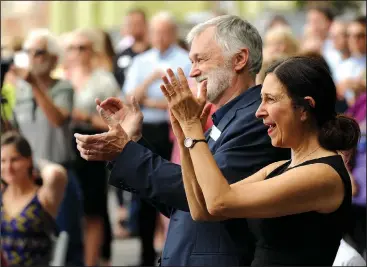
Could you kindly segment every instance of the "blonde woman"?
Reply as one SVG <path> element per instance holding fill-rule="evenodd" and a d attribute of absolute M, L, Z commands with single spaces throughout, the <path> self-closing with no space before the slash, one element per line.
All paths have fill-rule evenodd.
<path fill-rule="evenodd" d="M 291 29 L 287 26 L 277 26 L 270 29 L 266 34 L 264 40 L 264 60 L 269 60 L 272 56 L 276 56 L 279 54 L 283 54 L 287 56 L 292 56 L 296 54 L 299 50 L 299 46 L 298 42 Z"/>
<path fill-rule="evenodd" d="M 105 70 L 95 64 L 99 54 L 103 52 L 103 46 L 100 37 L 94 29 L 78 29 L 71 34 L 65 56 L 68 66 L 69 78 L 75 91 L 74 98 L 74 107 L 72 115 L 73 125 L 73 131 L 78 133 L 82 132 L 92 134 L 99 133 L 109 129 L 99 116 L 95 108 L 95 99 L 98 98 L 102 100 L 108 97 L 117 96 L 120 90 L 118 85 L 112 73 Z M 77 175 L 79 178 L 84 198 L 85 232 L 85 264 L 88 266 L 94 266 L 98 265 L 101 247 L 103 242 L 103 235 L 104 219 L 107 208 L 107 186 L 105 164 L 102 162 L 88 162 L 80 157 L 77 157 L 75 166 Z M 73 146 L 76 151 L 76 143 L 73 139 Z"/>

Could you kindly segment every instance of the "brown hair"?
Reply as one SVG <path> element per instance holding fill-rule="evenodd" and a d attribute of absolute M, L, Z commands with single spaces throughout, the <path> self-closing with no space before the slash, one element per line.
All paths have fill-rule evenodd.
<path fill-rule="evenodd" d="M 336 96 L 336 88 L 330 73 L 322 60 L 310 57 L 292 57 L 272 65 L 265 74 L 273 73 L 287 89 L 288 94 L 296 106 L 305 108 L 313 119 L 319 131 L 318 139 L 321 146 L 330 151 L 344 151 L 354 149 L 357 145 L 361 134 L 359 124 L 352 118 L 346 115 L 336 114 L 335 110 Z M 315 107 L 311 107 L 303 98 L 307 96 L 312 97 L 316 103 Z"/>
<path fill-rule="evenodd" d="M 22 135 L 15 131 L 8 131 L 1 136 L 1 147 L 8 145 L 14 145 L 18 153 L 23 157 L 27 158 L 31 158 L 32 156 L 32 151 L 31 147 L 29 143 Z M 32 175 L 33 170 L 33 166 L 32 165 L 29 171 L 29 174 Z"/>

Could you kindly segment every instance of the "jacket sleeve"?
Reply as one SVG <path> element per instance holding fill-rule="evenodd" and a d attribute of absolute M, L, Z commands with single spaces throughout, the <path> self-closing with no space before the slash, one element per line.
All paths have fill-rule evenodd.
<path fill-rule="evenodd" d="M 183 185 L 182 178 L 181 167 L 164 159 L 147 148 L 137 143 L 130 141 L 126 146 L 123 151 L 112 164 L 112 166 L 109 183 L 116 187 L 133 193 L 148 201 L 156 207 L 161 212 L 169 218 L 172 208 L 187 211 L 189 210 Z"/>
<path fill-rule="evenodd" d="M 159 209 L 164 215 L 169 216 L 172 209 L 176 209 L 189 212 L 189 209 L 183 185 L 181 167 L 164 159 L 143 146 L 133 142 L 129 142 L 114 163 L 111 172 L 109 183 L 114 186 L 127 191 L 137 194 L 148 201 Z M 233 129 L 229 129 L 227 136 L 217 140 L 218 144 L 218 148 L 214 154 L 214 157 L 223 174 L 228 179 L 229 183 L 233 183 L 251 175 L 263 167 L 273 162 L 280 160 L 289 159 L 289 150 L 279 149 L 272 147 L 264 125 L 259 121 L 254 121 L 245 125 L 241 121 L 238 125 L 243 125 L 237 128 L 233 125 Z"/>

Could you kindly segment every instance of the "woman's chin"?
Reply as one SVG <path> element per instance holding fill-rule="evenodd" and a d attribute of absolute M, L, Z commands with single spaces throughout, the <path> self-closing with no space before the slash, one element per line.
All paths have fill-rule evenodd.
<path fill-rule="evenodd" d="M 279 148 L 283 146 L 278 142 L 276 141 L 278 140 L 272 139 L 271 138 L 271 143 L 273 147 L 276 147 Z"/>

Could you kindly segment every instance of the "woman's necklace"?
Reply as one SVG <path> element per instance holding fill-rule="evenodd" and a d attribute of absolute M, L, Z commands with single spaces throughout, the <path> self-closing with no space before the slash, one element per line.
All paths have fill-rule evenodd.
<path fill-rule="evenodd" d="M 293 164 L 293 166 L 289 166 L 289 168 L 292 167 L 296 166 L 302 163 L 302 161 L 314 153 L 321 148 L 319 147 L 317 147 L 317 148 L 305 156 L 300 160 L 298 161 L 301 163 Z"/>

